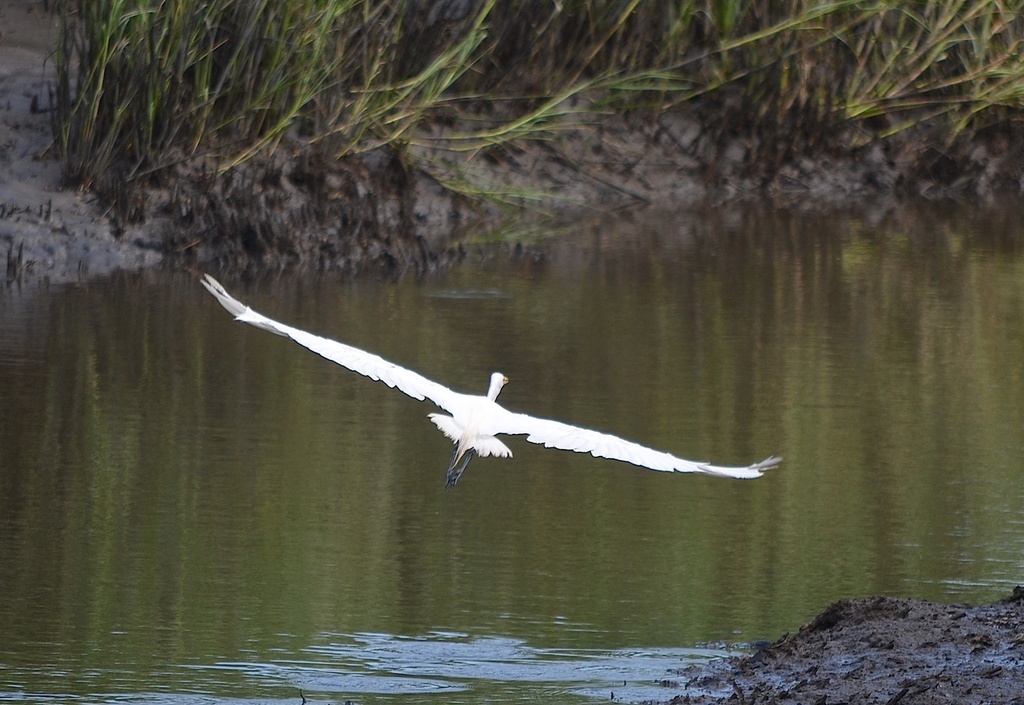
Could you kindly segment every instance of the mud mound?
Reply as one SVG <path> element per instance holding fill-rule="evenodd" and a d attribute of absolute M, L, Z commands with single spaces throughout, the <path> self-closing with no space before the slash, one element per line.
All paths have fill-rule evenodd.
<path fill-rule="evenodd" d="M 786 635 L 751 656 L 680 670 L 678 684 L 684 692 L 670 701 L 673 705 L 727 703 L 770 705 L 774 703 L 833 705 L 841 703 L 869 703 L 910 705 L 940 703 L 1024 703 L 1024 588 L 1017 587 L 1010 597 L 990 605 L 974 607 L 881 597 L 845 600 L 833 604 L 794 635 Z"/>

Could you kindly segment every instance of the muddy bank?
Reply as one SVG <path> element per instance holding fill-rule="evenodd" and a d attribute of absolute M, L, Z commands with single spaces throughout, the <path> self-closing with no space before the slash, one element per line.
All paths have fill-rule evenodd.
<path fill-rule="evenodd" d="M 826 146 L 796 152 L 739 126 L 723 123 L 720 101 L 686 103 L 669 114 L 595 114 L 570 126 L 552 126 L 550 140 L 458 152 L 445 141 L 457 127 L 435 120 L 402 155 L 386 148 L 338 161 L 299 142 L 281 144 L 275 152 L 218 176 L 218 164 L 210 160 L 184 160 L 139 191 L 128 208 L 113 212 L 90 188 L 65 188 L 51 142 L 51 94 L 55 22 L 39 0 L 0 0 L 0 260 L 0 283 L 42 278 L 63 281 L 163 264 L 221 270 L 302 267 L 347 272 L 429 272 L 461 259 L 486 229 L 513 223 L 501 240 L 513 246 L 523 231 L 544 224 L 604 217 L 627 208 L 679 212 L 694 208 L 718 208 L 749 198 L 775 204 L 812 203 L 817 207 L 913 197 L 983 200 L 997 193 L 1021 194 L 1023 186 L 1024 136 L 1017 130 L 991 131 L 969 144 L 947 147 L 925 130 L 873 142 L 870 135 L 839 135 Z M 492 192 L 491 201 L 460 195 L 457 183 Z"/>
<path fill-rule="evenodd" d="M 1023 186 L 1024 141 L 1002 133 L 985 136 L 974 143 L 941 151 L 925 133 L 851 150 L 825 150 L 773 160 L 767 157 L 773 150 L 754 135 L 738 136 L 724 132 L 709 106 L 685 106 L 671 113 L 656 115 L 603 115 L 584 127 L 575 126 L 555 131 L 551 140 L 500 146 L 469 153 L 456 150 L 445 140 L 456 128 L 437 124 L 427 127 L 423 141 L 402 156 L 386 148 L 340 160 L 305 145 L 282 145 L 273 155 L 247 162 L 222 178 L 212 179 L 216 164 L 182 163 L 170 180 L 139 195 L 140 224 L 126 230 L 158 233 L 165 252 L 175 262 L 222 269 L 301 267 L 349 272 L 430 272 L 459 259 L 490 229 L 504 227 L 501 241 L 513 245 L 533 230 L 644 209 L 674 213 L 736 206 L 741 200 L 782 207 L 806 202 L 819 209 L 893 206 L 902 200 L 960 199 L 975 203 L 1008 193 L 1019 195 Z M 495 198 L 465 197 L 450 185 L 467 183 Z"/>
<path fill-rule="evenodd" d="M 425 158 L 440 174 L 416 168 L 406 159 L 384 150 L 339 161 L 309 148 L 284 144 L 273 155 L 251 161 L 216 179 L 215 163 L 182 163 L 172 176 L 139 193 L 137 211 L 130 219 L 107 212 L 92 193 L 61 191 L 55 164 L 46 157 L 30 162 L 50 174 L 0 212 L 0 249 L 6 244 L 9 271 L 55 278 L 166 264 L 219 270 L 254 270 L 302 267 L 350 274 L 432 272 L 457 261 L 480 244 L 481 234 L 508 224 L 500 241 L 513 245 L 535 229 L 644 209 L 667 213 L 733 207 L 742 201 L 759 201 L 764 208 L 811 204 L 816 208 L 897 207 L 904 198 L 961 199 L 976 203 L 1004 193 L 1019 194 L 1020 149 L 1002 140 L 977 145 L 954 166 L 944 165 L 954 178 L 936 179 L 922 162 L 931 158 L 904 145 L 874 145 L 856 153 L 804 155 L 770 170 L 751 159 L 756 147 L 740 137 L 718 143 L 702 116 L 681 112 L 642 122 L 615 116 L 591 128 L 566 130 L 558 143 L 538 143 L 467 156 L 447 151 L 439 141 Z M 443 185 L 453 174 L 472 175 L 475 184 L 511 195 L 501 203 L 466 197 Z M 0 204 L 13 197 L 0 193 Z"/>
<path fill-rule="evenodd" d="M 930 703 L 1024 703 L 1024 588 L 1017 587 L 1011 596 L 993 604 L 981 606 L 947 605 L 919 600 L 878 597 L 840 601 L 832 605 L 793 635 L 786 635 L 752 655 L 681 670 L 662 685 L 679 693 L 669 701 L 673 705 L 804 703 L 808 704 L 879 703 L 908 705 Z"/>

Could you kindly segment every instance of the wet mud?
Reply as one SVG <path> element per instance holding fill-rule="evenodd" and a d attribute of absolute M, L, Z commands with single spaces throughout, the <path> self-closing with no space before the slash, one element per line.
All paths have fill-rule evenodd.
<path fill-rule="evenodd" d="M 949 605 L 919 600 L 876 597 L 836 602 L 794 634 L 786 635 L 750 655 L 680 670 L 664 687 L 680 692 L 668 701 L 673 705 L 749 704 L 828 705 L 863 703 L 918 705 L 941 703 L 1024 703 L 1024 588 L 1017 587 L 1012 595 L 993 604 L 981 606 Z"/>

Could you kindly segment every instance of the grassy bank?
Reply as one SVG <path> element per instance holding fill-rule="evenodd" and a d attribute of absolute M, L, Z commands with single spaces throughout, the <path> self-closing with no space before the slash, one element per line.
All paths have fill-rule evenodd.
<path fill-rule="evenodd" d="M 807 150 L 860 147 L 926 124 L 937 143 L 948 145 L 989 129 L 1019 130 L 1024 104 L 1024 0 L 756 3 L 722 0 L 643 3 L 636 0 L 493 1 L 223 0 L 58 0 L 61 30 L 56 61 L 58 71 L 56 132 L 67 181 L 92 186 L 126 218 L 143 216 L 136 193 L 182 163 L 200 161 L 220 174 L 281 144 L 310 144 L 338 158 L 384 148 L 408 165 L 409 147 L 426 138 L 425 125 L 456 125 L 448 135 L 453 149 L 477 150 L 516 140 L 549 139 L 555 131 L 592 118 L 595 110 L 652 114 L 699 103 L 716 116 L 714 129 L 723 134 L 754 134 L 760 146 L 753 158 L 777 164 Z"/>

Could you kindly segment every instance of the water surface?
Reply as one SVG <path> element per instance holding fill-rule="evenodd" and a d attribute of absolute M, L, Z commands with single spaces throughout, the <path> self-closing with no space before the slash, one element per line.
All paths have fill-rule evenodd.
<path fill-rule="evenodd" d="M 997 599 L 1020 582 L 1024 560 L 1024 258 L 1020 212 L 931 206 L 893 211 L 815 214 L 722 208 L 706 217 L 665 213 L 613 226 L 588 224 L 544 246 L 545 257 L 476 255 L 441 277 L 355 282 L 288 274 L 222 282 L 239 298 L 269 315 L 380 354 L 455 388 L 482 392 L 495 368 L 512 378 L 501 397 L 507 407 L 613 432 L 688 457 L 735 465 L 779 453 L 786 463 L 756 483 L 662 474 L 510 440 L 512 460 L 477 459 L 454 491 L 443 491 L 450 445 L 425 418 L 431 407 L 336 367 L 284 339 L 233 322 L 188 273 L 123 275 L 73 286 L 13 288 L 0 297 L 0 697 L 34 702 L 299 702 L 298 690 L 317 702 L 509 702 L 527 699 L 649 698 L 671 666 L 721 653 L 706 645 L 771 639 L 792 630 L 838 598 L 877 593 L 976 602 Z"/>

